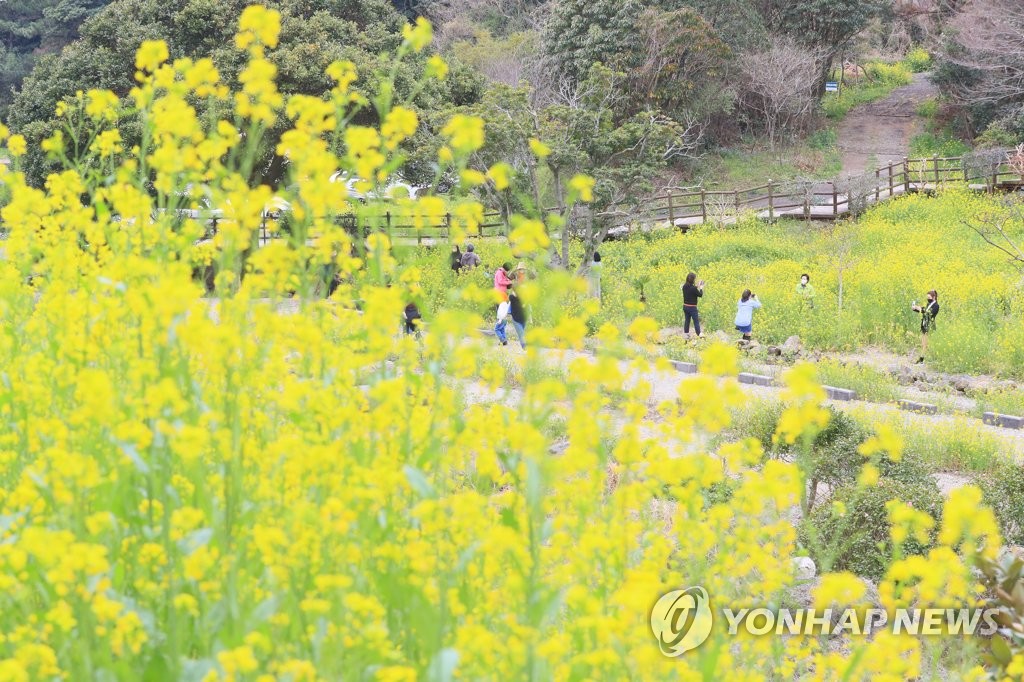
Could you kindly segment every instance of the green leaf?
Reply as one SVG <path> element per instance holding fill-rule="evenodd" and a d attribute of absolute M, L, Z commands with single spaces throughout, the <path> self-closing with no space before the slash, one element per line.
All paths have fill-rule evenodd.
<path fill-rule="evenodd" d="M 1007 666 L 1012 659 L 1012 652 L 1004 639 L 1000 636 L 992 637 L 991 644 L 992 653 L 995 659 L 1001 666 Z"/>
<path fill-rule="evenodd" d="M 433 499 L 437 497 L 436 492 L 423 472 L 417 468 L 407 464 L 403 467 L 403 471 L 409 484 L 416 493 L 422 498 Z"/>

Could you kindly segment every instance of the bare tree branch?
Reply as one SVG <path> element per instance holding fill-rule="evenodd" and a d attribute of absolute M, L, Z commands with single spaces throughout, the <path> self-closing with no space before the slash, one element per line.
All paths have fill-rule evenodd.
<path fill-rule="evenodd" d="M 952 63 L 978 72 L 981 76 L 975 83 L 962 83 L 955 94 L 965 101 L 999 103 L 1019 101 L 1024 97 L 1024 4 L 1016 0 L 968 0 L 963 9 L 950 23 L 951 45 L 945 50 L 945 58 Z"/>
<path fill-rule="evenodd" d="M 814 52 L 801 47 L 788 39 L 779 38 L 767 49 L 742 55 L 739 60 L 741 72 L 744 76 L 743 103 L 763 120 L 766 133 L 773 151 L 783 136 L 797 126 L 803 124 L 813 111 L 817 100 L 815 93 L 817 83 L 819 56 Z"/>
<path fill-rule="evenodd" d="M 1002 211 L 998 211 L 977 216 L 974 220 L 962 221 L 964 225 L 976 232 L 984 241 L 1006 255 L 1014 267 L 1024 273 L 1024 251 L 1010 235 L 1008 227 L 1011 223 L 1024 224 L 1024 206 L 1016 198 L 1008 197 L 1001 202 Z"/>

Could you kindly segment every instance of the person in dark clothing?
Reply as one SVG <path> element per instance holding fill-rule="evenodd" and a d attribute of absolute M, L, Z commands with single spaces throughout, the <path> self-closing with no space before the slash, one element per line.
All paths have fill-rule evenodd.
<path fill-rule="evenodd" d="M 454 245 L 450 257 L 450 265 L 452 270 L 458 275 L 462 267 L 462 254 L 458 245 Z"/>
<path fill-rule="evenodd" d="M 921 354 L 916 364 L 920 364 L 924 363 L 927 350 L 928 340 L 928 334 L 935 330 L 935 319 L 939 312 L 938 295 L 936 290 L 932 290 L 927 293 L 927 302 L 925 306 L 912 305 L 912 310 L 918 312 L 922 315 L 921 324 Z"/>
<path fill-rule="evenodd" d="M 682 286 L 684 321 L 684 333 L 689 339 L 690 333 L 690 325 L 692 320 L 697 337 L 703 337 L 700 322 L 698 308 L 698 299 L 703 296 L 704 280 L 697 282 L 695 273 L 691 272 L 687 276 L 685 282 Z"/>
<path fill-rule="evenodd" d="M 414 334 L 418 335 L 420 330 L 422 316 L 414 302 L 410 302 L 405 308 L 403 312 L 404 328 L 406 334 Z"/>
<path fill-rule="evenodd" d="M 508 287 L 509 303 L 509 314 L 511 318 L 511 322 L 516 331 L 518 339 L 524 351 L 526 348 L 525 333 L 527 320 L 525 311 L 522 302 L 515 289 L 515 284 L 511 283 Z"/>

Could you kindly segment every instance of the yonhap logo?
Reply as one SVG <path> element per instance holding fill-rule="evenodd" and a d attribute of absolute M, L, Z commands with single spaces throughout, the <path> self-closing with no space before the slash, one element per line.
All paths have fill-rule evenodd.
<path fill-rule="evenodd" d="M 697 586 L 668 592 L 658 600 L 652 609 L 650 617 L 651 630 L 657 639 L 661 652 L 668 657 L 676 657 L 701 645 L 709 637 L 712 626 L 712 615 L 708 593 L 701 587 Z"/>

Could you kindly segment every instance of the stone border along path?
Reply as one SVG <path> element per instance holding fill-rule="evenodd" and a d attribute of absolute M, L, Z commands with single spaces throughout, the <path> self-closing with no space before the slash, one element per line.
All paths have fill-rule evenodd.
<path fill-rule="evenodd" d="M 986 412 L 982 424 L 993 431 L 1012 430 L 1019 431 L 1024 441 L 1024 417 L 998 414 Z M 943 419 L 951 419 L 957 415 L 940 414 L 937 406 L 931 404 L 902 400 L 897 402 L 897 407 L 914 416 Z M 776 388 L 775 378 L 769 375 L 740 372 L 737 378 L 743 388 Z M 885 408 L 889 405 L 858 400 L 855 391 L 836 387 L 824 386 L 830 402 L 853 402 Z M 302 302 L 295 299 L 287 299 L 276 303 L 278 314 L 296 314 L 299 310 Z M 669 360 L 671 364 L 677 372 L 684 374 L 697 374 L 698 368 L 696 363 Z M 211 317 L 217 319 L 216 299 L 211 299 Z M 478 331 L 485 336 L 494 337 L 493 329 L 482 329 Z M 973 422 L 980 421 L 972 417 L 962 417 Z M 593 351 L 586 351 L 587 355 L 594 357 Z M 269 299 L 261 299 L 265 303 L 270 303 Z M 557 348 L 550 351 L 558 352 Z"/>
<path fill-rule="evenodd" d="M 861 413 L 868 412 L 887 417 L 900 415 L 906 424 L 922 426 L 954 422 L 959 419 L 966 425 L 995 437 L 1006 447 L 1004 454 L 1024 464 L 1024 430 L 1009 429 L 985 423 L 974 417 L 939 414 L 932 415 L 903 410 L 893 405 L 863 401 L 849 395 L 854 393 L 845 389 L 832 389 L 841 393 L 828 397 L 827 404 L 840 410 Z M 685 368 L 668 372 L 653 370 L 642 376 L 634 376 L 634 380 L 644 379 L 651 384 L 650 400 L 656 403 L 677 398 L 676 392 L 681 379 L 678 374 L 692 374 L 690 363 L 683 363 Z M 780 388 L 772 382 L 771 386 L 749 383 L 741 383 L 739 388 L 758 397 L 776 398 Z M 561 356 L 564 362 L 581 356 L 594 358 L 595 354 L 589 351 L 570 351 L 559 349 L 546 349 L 545 356 Z"/>
<path fill-rule="evenodd" d="M 986 411 L 984 419 L 980 420 L 972 416 L 940 413 L 937 405 L 907 400 L 899 400 L 893 405 L 886 403 L 880 403 L 859 399 L 855 390 L 823 385 L 829 401 L 849 403 L 853 402 L 885 408 L 894 407 L 915 416 L 943 419 L 961 418 L 973 422 L 978 422 L 993 429 L 1006 429 L 1024 432 L 1024 417 L 998 414 Z M 742 387 L 779 388 L 773 376 L 748 372 L 739 372 L 736 378 Z M 681 374 L 697 374 L 699 370 L 697 363 L 669 360 L 674 369 Z M 493 329 L 480 329 L 480 333 L 485 336 L 494 337 Z M 544 349 L 550 353 L 566 352 L 579 354 L 579 351 L 566 351 L 562 349 Z M 583 352 L 586 356 L 595 357 L 595 353 L 589 350 Z"/>

